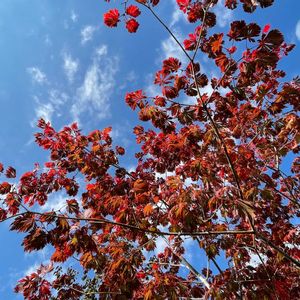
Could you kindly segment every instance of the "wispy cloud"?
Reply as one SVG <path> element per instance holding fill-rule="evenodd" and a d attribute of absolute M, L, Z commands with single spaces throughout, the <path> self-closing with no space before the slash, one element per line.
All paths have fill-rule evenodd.
<path fill-rule="evenodd" d="M 62 92 L 56 89 L 50 89 L 48 93 L 49 97 L 49 102 L 53 104 L 56 109 L 58 109 L 63 105 L 69 100 L 69 96 L 64 92 Z"/>
<path fill-rule="evenodd" d="M 250 260 L 247 265 L 254 267 L 256 267 L 262 263 L 263 262 L 264 264 L 267 260 L 267 256 L 263 254 L 260 254 L 260 256 L 256 254 L 252 253 L 250 253 Z"/>
<path fill-rule="evenodd" d="M 221 0 L 216 6 L 214 10 L 215 14 L 216 12 L 217 25 L 223 28 L 224 27 L 228 25 L 233 19 L 234 13 L 233 15 L 233 10 L 231 10 L 225 7 L 224 2 L 224 0 Z"/>
<path fill-rule="evenodd" d="M 68 53 L 64 53 L 63 56 L 63 63 L 64 61 L 63 68 L 65 73 L 67 77 L 69 82 L 72 83 L 74 79 L 74 77 L 77 72 L 79 67 L 79 63 L 78 59 L 73 59 L 71 55 Z"/>
<path fill-rule="evenodd" d="M 78 21 L 78 16 L 72 9 L 71 14 L 71 16 L 70 17 L 74 24 L 75 23 Z"/>
<path fill-rule="evenodd" d="M 181 62 L 185 62 L 187 61 L 187 57 L 186 56 L 182 50 L 176 42 L 172 37 L 168 37 L 167 39 L 163 40 L 161 44 L 162 54 L 162 59 L 168 58 L 169 57 L 173 57 L 178 58 Z M 181 34 L 177 32 L 174 33 L 177 35 L 178 39 L 181 39 Z"/>
<path fill-rule="evenodd" d="M 87 26 L 85 26 L 81 31 L 81 44 L 83 45 L 87 43 L 88 41 L 92 40 L 95 30 L 96 32 L 97 27 L 89 25 Z"/>
<path fill-rule="evenodd" d="M 118 145 L 127 147 L 132 143 L 132 139 L 130 139 L 130 134 L 129 134 L 132 130 L 132 126 L 129 121 L 122 121 L 122 123 L 117 123 L 113 126 L 111 134 L 112 140 L 113 138 L 114 143 L 118 144 Z"/>
<path fill-rule="evenodd" d="M 29 266 L 24 272 L 24 274 L 25 276 L 30 275 L 35 272 L 36 272 L 36 270 L 40 267 L 40 263 L 36 262 L 34 264 Z"/>
<path fill-rule="evenodd" d="M 129 71 L 123 78 L 123 79 L 120 83 L 120 85 L 118 85 L 119 89 L 119 90 L 123 90 L 128 88 L 128 85 L 133 83 L 137 81 L 138 79 L 138 78 L 137 74 L 133 71 Z"/>
<path fill-rule="evenodd" d="M 176 0 L 172 0 L 173 8 L 173 10 L 171 18 L 171 22 L 170 22 L 169 26 L 172 27 L 178 23 L 180 21 L 185 21 L 186 23 L 186 18 L 182 11 L 179 10 L 178 7 Z"/>
<path fill-rule="evenodd" d="M 48 46 L 52 46 L 52 42 L 49 36 L 50 35 L 46 35 L 44 41 L 45 45 Z"/>
<path fill-rule="evenodd" d="M 41 118 L 45 120 L 47 122 L 51 122 L 54 111 L 54 108 L 52 104 L 50 103 L 40 103 L 38 99 L 37 101 L 37 107 L 36 105 L 35 111 L 36 119 L 40 119 Z M 34 127 L 35 126 L 36 120 L 35 120 L 31 123 L 32 127 Z"/>
<path fill-rule="evenodd" d="M 27 68 L 27 70 L 28 73 L 31 77 L 34 83 L 43 84 L 47 82 L 47 78 L 45 73 L 44 73 L 37 67 L 31 67 Z"/>
<path fill-rule="evenodd" d="M 64 117 L 72 121 L 80 122 L 82 117 L 92 117 L 98 120 L 106 118 L 110 116 L 110 98 L 114 90 L 116 74 L 118 70 L 119 62 L 117 56 L 108 55 L 107 50 L 107 46 L 104 45 L 99 47 L 95 50 L 91 59 L 91 63 L 83 74 L 82 82 L 70 93 L 62 92 L 60 89 L 52 88 L 58 86 L 57 82 L 51 82 L 47 81 L 49 89 L 45 92 L 48 94 L 38 95 L 37 93 L 34 97 L 35 107 L 35 117 L 31 122 L 31 126 L 35 126 L 36 121 L 41 117 L 47 121 L 52 122 L 54 117 Z M 79 68 L 79 60 L 74 58 L 68 52 L 63 52 L 63 69 L 69 82 L 72 82 Z M 36 67 L 31 73 L 36 77 L 39 82 L 46 79 L 38 72 Z"/>
<path fill-rule="evenodd" d="M 41 207 L 41 208 L 43 212 L 48 211 L 53 211 L 51 210 L 58 211 L 64 211 L 66 206 L 66 200 L 68 199 L 70 199 L 62 194 L 55 194 L 50 197 L 44 206 Z"/>
<path fill-rule="evenodd" d="M 54 114 L 58 117 L 61 116 L 61 107 L 68 101 L 69 97 L 66 93 L 58 91 L 59 90 L 53 89 L 48 90 L 48 95 L 47 102 L 43 102 L 38 96 L 34 96 L 35 108 L 35 116 L 34 120 L 31 121 L 31 126 L 35 128 L 36 121 L 41 118 L 48 122 L 52 122 L 52 121 Z"/>
<path fill-rule="evenodd" d="M 300 20 L 299 20 L 296 25 L 295 32 L 297 38 L 300 42 Z"/>
<path fill-rule="evenodd" d="M 71 112 L 75 120 L 79 121 L 81 114 L 88 113 L 100 119 L 106 118 L 109 114 L 110 102 L 110 98 L 113 92 L 115 85 L 115 76 L 118 70 L 118 58 L 109 56 L 107 54 L 107 46 L 103 45 L 96 50 L 91 64 L 87 70 L 82 85 L 78 89 L 76 95 L 76 102 L 72 105 Z"/>

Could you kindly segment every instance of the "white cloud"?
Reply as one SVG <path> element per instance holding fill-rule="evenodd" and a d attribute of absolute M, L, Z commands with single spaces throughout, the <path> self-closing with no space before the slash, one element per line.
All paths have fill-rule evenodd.
<path fill-rule="evenodd" d="M 43 84 L 47 82 L 47 78 L 45 74 L 37 67 L 30 67 L 26 69 L 28 73 L 31 77 L 33 81 L 34 82 L 39 84 Z"/>
<path fill-rule="evenodd" d="M 192 261 L 195 254 L 195 250 L 197 251 L 199 248 L 197 244 L 195 243 L 194 242 L 192 238 L 188 237 L 189 238 L 184 238 L 184 241 L 183 246 L 185 250 L 184 256 L 187 260 Z"/>
<path fill-rule="evenodd" d="M 40 266 L 40 265 L 37 261 L 36 263 L 28 267 L 28 269 L 24 271 L 24 275 L 26 276 L 31 275 L 31 274 L 36 272 L 36 271 Z"/>
<path fill-rule="evenodd" d="M 157 238 L 155 242 L 156 243 L 156 247 L 154 251 L 156 255 L 159 253 L 163 253 L 165 248 L 168 246 L 168 245 L 163 237 L 162 238 L 161 236 Z"/>
<path fill-rule="evenodd" d="M 65 93 L 55 89 L 51 89 L 50 91 L 49 89 L 49 102 L 53 104 L 56 110 L 58 109 L 69 100 L 69 96 Z"/>
<path fill-rule="evenodd" d="M 118 58 L 107 54 L 107 46 L 104 45 L 96 49 L 92 58 L 92 63 L 88 66 L 81 84 L 75 88 L 74 93 L 69 95 L 57 89 L 51 88 L 54 84 L 51 83 L 49 90 L 47 91 L 48 95 L 42 99 L 41 95 L 34 95 L 35 107 L 35 117 L 31 124 L 33 127 L 37 119 L 42 118 L 47 121 L 51 122 L 54 117 L 60 117 L 64 114 L 65 117 L 71 117 L 73 121 L 80 122 L 81 116 L 91 116 L 97 118 L 97 120 L 110 116 L 110 98 L 114 90 L 116 74 L 118 70 Z M 65 52 L 63 54 L 63 69 L 70 83 L 73 81 L 79 67 L 79 61 L 73 58 L 70 54 Z M 36 69 L 30 71 L 37 79 L 40 83 L 44 78 Z M 70 99 L 75 99 L 71 103 Z"/>
<path fill-rule="evenodd" d="M 105 45 L 98 48 L 95 53 L 92 63 L 87 70 L 82 85 L 77 90 L 76 100 L 71 109 L 71 112 L 75 120 L 78 121 L 81 114 L 88 113 L 100 119 L 106 118 L 109 114 L 110 103 L 109 102 L 115 86 L 115 76 L 118 70 L 118 58 L 109 56 L 107 54 L 107 48 Z"/>
<path fill-rule="evenodd" d="M 299 20 L 296 25 L 295 33 L 298 40 L 300 41 L 300 20 Z"/>
<path fill-rule="evenodd" d="M 144 89 L 145 92 L 147 96 L 153 97 L 157 95 L 161 94 L 161 89 L 158 85 L 154 85 L 153 82 L 153 74 L 149 74 L 146 79 L 147 86 Z"/>
<path fill-rule="evenodd" d="M 138 77 L 136 73 L 134 72 L 136 71 L 130 71 L 126 76 L 126 81 L 131 82 L 132 82 L 136 81 Z"/>
<path fill-rule="evenodd" d="M 72 10 L 71 15 L 70 17 L 74 24 L 75 23 L 78 21 L 78 15 L 73 11 Z"/>
<path fill-rule="evenodd" d="M 77 73 L 79 65 L 79 61 L 75 59 L 73 59 L 71 55 L 67 53 L 64 53 L 63 57 L 64 63 L 63 68 L 67 77 L 69 81 L 69 82 L 73 82 L 75 74 Z"/>
<path fill-rule="evenodd" d="M 170 57 L 178 58 L 181 62 L 187 62 L 187 58 L 183 51 L 173 38 L 171 36 L 164 40 L 163 39 L 161 46 L 163 53 L 162 52 L 163 59 Z M 180 40 L 180 34 L 178 34 L 174 33 L 178 36 Z"/>
<path fill-rule="evenodd" d="M 35 128 L 36 121 L 41 118 L 42 118 L 47 122 L 51 122 L 54 114 L 59 117 L 60 115 L 61 117 L 61 109 L 62 105 L 66 103 L 68 101 L 69 97 L 68 95 L 63 92 L 54 89 L 50 89 L 48 93 L 48 101 L 46 102 L 42 102 L 39 97 L 35 96 L 34 95 L 35 109 L 35 119 L 31 121 L 31 126 Z"/>
<path fill-rule="evenodd" d="M 223 28 L 224 27 L 228 25 L 233 19 L 233 10 L 231 10 L 225 7 L 224 2 L 224 0 L 221 0 L 216 6 L 214 10 L 215 14 L 216 12 L 217 25 Z"/>
<path fill-rule="evenodd" d="M 54 108 L 52 104 L 50 103 L 38 103 L 37 108 L 36 106 L 35 111 L 36 119 L 44 118 L 43 119 L 47 122 L 51 122 L 54 111 Z M 35 124 L 35 121 L 34 120 L 31 124 L 34 128 Z"/>
<path fill-rule="evenodd" d="M 46 35 L 44 41 L 45 45 L 48 46 L 52 46 L 52 42 L 49 36 L 50 35 Z"/>
<path fill-rule="evenodd" d="M 136 73 L 133 71 L 129 71 L 126 76 L 124 76 L 123 82 L 120 84 L 119 89 L 124 89 L 128 87 L 128 83 L 131 83 L 137 81 L 138 77 Z"/>
<path fill-rule="evenodd" d="M 173 11 L 170 24 L 169 26 L 172 27 L 177 24 L 181 20 L 186 22 L 186 18 L 183 12 L 179 10 L 176 0 L 172 0 L 173 6 Z"/>
<path fill-rule="evenodd" d="M 89 26 L 85 26 L 81 31 L 81 44 L 85 44 L 93 38 L 93 35 L 97 28 L 95 26 L 87 25 Z"/>
<path fill-rule="evenodd" d="M 42 211 L 53 211 L 51 210 L 58 211 L 64 211 L 66 206 L 66 200 L 69 199 L 61 194 L 55 194 L 57 195 L 52 195 L 48 200 L 45 205 L 41 207 Z"/>
<path fill-rule="evenodd" d="M 250 260 L 248 264 L 247 265 L 254 267 L 254 268 L 261 264 L 263 260 L 263 262 L 264 264 L 267 260 L 267 256 L 263 254 L 260 254 L 260 256 L 254 253 L 251 253 L 250 256 Z"/>
<path fill-rule="evenodd" d="M 27 269 L 23 271 L 23 275 L 21 276 L 28 276 L 39 271 L 42 276 L 47 280 L 51 282 L 54 280 L 55 280 L 56 277 L 53 272 L 51 272 L 53 269 L 53 263 L 48 259 L 46 259 L 46 255 L 48 257 L 50 254 L 48 250 L 48 248 L 43 248 L 45 249 L 41 250 L 45 252 L 44 258 L 41 260 L 43 260 L 42 264 L 40 261 L 35 261 L 35 263 L 31 264 Z M 39 252 L 37 253 L 41 252 L 41 251 L 37 251 Z"/>
<path fill-rule="evenodd" d="M 114 142 L 115 143 L 119 145 L 125 147 L 123 146 L 128 147 L 132 142 L 132 141 L 129 137 L 128 133 L 131 132 L 132 127 L 127 120 L 126 122 L 122 122 L 122 124 L 117 123 L 113 126 L 111 134 L 111 136 Z"/>

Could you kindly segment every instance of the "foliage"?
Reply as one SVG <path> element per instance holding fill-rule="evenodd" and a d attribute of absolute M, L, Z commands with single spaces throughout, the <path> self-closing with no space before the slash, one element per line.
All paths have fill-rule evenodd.
<path fill-rule="evenodd" d="M 110 27 L 120 26 L 122 22 L 130 33 L 138 31 L 140 14 L 148 12 L 167 30 L 187 59 L 187 63 L 171 57 L 163 61 L 161 69 L 154 75 L 154 84 L 161 88 L 160 95 L 147 95 L 141 90 L 127 93 L 125 100 L 130 108 L 137 111 L 141 121 L 153 123 L 148 131 L 140 124 L 133 129 L 141 151 L 136 153 L 137 163 L 135 170 L 129 171 L 119 165 L 119 156 L 126 154 L 123 147 L 113 147 L 109 127 L 83 135 L 75 123 L 58 131 L 41 119 L 38 125 L 40 132 L 35 135 L 37 144 L 50 152 L 50 161 L 20 176 L 17 184 L 13 184 L 17 171 L 13 168 L 0 166 L 1 173 L 8 178 L 0 184 L 1 199 L 0 220 L 13 219 L 11 230 L 25 233 L 23 247 L 26 252 L 39 250 L 51 245 L 53 250 L 50 266 L 42 266 L 34 273 L 20 280 L 15 289 L 29 300 L 48 299 L 188 299 L 192 297 L 210 299 L 300 299 L 299 274 L 300 263 L 299 212 L 299 138 L 299 110 L 300 82 L 299 77 L 284 83 L 285 72 L 277 69 L 278 62 L 294 48 L 286 43 L 280 31 L 267 25 L 263 29 L 257 24 L 236 20 L 231 23 L 229 32 L 211 33 L 217 22 L 213 10 L 218 0 L 177 0 L 178 8 L 183 13 L 193 29 L 183 42 L 179 41 L 157 14 L 156 10 L 159 0 L 124 1 L 121 10 L 113 8 L 104 15 L 104 23 Z M 241 4 L 245 12 L 251 13 L 257 8 L 265 8 L 273 4 L 274 0 L 226 0 L 224 4 L 228 9 L 235 9 Z M 193 252 L 206 253 L 208 267 L 198 271 L 186 258 L 186 239 L 193 240 Z M 43 212 L 39 209 L 49 200 L 50 195 L 64 190 L 67 196 L 65 210 Z M 199 53 L 206 56 L 219 70 L 218 76 L 212 77 L 202 71 L 199 61 Z M 283 161 L 287 156 L 295 158 L 287 175 L 282 170 Z M 162 240 L 167 244 L 159 254 L 153 251 Z M 68 269 L 63 266 L 71 260 L 74 266 Z M 250 261 L 255 257 L 259 260 L 255 264 Z"/>

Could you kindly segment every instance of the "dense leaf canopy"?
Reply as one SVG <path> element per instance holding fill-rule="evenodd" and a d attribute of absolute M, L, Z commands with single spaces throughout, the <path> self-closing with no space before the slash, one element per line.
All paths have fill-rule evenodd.
<path fill-rule="evenodd" d="M 136 32 L 142 24 L 143 14 L 150 14 L 175 41 L 186 60 L 170 57 L 164 60 L 153 78 L 161 93 L 149 96 L 141 89 L 126 93 L 125 100 L 128 106 L 138 114 L 140 120 L 149 123 L 144 128 L 141 122 L 133 129 L 140 149 L 136 154 L 136 168 L 127 171 L 119 162 L 119 157 L 126 154 L 126 148 L 112 146 L 111 127 L 84 135 L 75 123 L 58 131 L 42 119 L 38 123 L 39 131 L 35 136 L 37 144 L 50 153 L 49 161 L 18 177 L 15 168 L 0 165 L 3 180 L 0 185 L 1 202 L 0 221 L 11 219 L 11 230 L 26 233 L 23 242 L 24 251 L 29 252 L 50 247 L 52 253 L 50 265 L 44 266 L 19 281 L 15 290 L 29 300 L 72 299 L 300 299 L 300 294 L 299 179 L 299 112 L 300 78 L 285 82 L 285 72 L 277 68 L 278 62 L 295 47 L 286 43 L 280 31 L 267 24 L 263 29 L 258 24 L 237 20 L 233 21 L 228 32 L 215 32 L 216 18 L 214 7 L 219 0 L 177 0 L 178 8 L 191 25 L 190 34 L 181 41 L 162 20 L 156 10 L 159 0 L 124 1 L 117 9 L 114 2 L 102 20 L 109 27 L 124 26 L 130 34 Z M 230 9 L 242 8 L 246 13 L 272 6 L 274 0 L 225 0 L 224 5 Z M 67 196 L 65 209 L 43 213 L 40 207 L 47 202 L 50 195 L 63 190 Z M 208 266 L 200 270 L 185 257 L 187 240 L 193 243 L 193 253 L 199 252 L 207 258 Z M 218 69 L 215 76 L 203 73 L 199 58 L 202 54 Z M 282 169 L 284 159 L 289 155 L 293 160 L 291 164 Z M 161 252 L 154 251 L 161 240 L 166 244 Z"/>

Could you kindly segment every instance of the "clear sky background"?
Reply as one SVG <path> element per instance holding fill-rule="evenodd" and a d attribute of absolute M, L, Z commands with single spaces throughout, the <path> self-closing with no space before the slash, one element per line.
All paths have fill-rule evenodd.
<path fill-rule="evenodd" d="M 0 0 L 0 101 L 1 105 L 0 126 L 0 161 L 6 165 L 16 166 L 19 174 L 32 169 L 34 162 L 41 162 L 47 158 L 47 153 L 41 150 L 35 145 L 33 135 L 36 131 L 35 124 L 37 119 L 42 117 L 50 121 L 58 129 L 74 121 L 79 123 L 84 132 L 112 125 L 114 142 L 128 149 L 129 157 L 122 162 L 128 169 L 134 165 L 133 153 L 136 149 L 132 129 L 138 122 L 137 116 L 125 105 L 124 96 L 126 92 L 144 88 L 151 96 L 155 91 L 151 85 L 154 72 L 160 68 L 162 59 L 171 56 L 182 58 L 182 54 L 159 24 L 145 11 L 140 18 L 141 26 L 136 34 L 128 34 L 123 24 L 114 29 L 110 29 L 104 26 L 102 20 L 103 13 L 114 6 L 118 6 L 121 1 L 107 3 L 101 0 Z M 287 42 L 296 44 L 296 49 L 281 62 L 281 68 L 287 72 L 287 79 L 291 79 L 300 73 L 300 0 L 275 0 L 273 7 L 264 10 L 258 9 L 254 14 L 246 15 L 240 11 L 234 12 L 217 7 L 218 26 L 216 30 L 226 30 L 231 19 L 245 19 L 249 22 L 254 21 L 263 26 L 269 23 L 272 28 L 279 28 L 284 34 Z M 21 245 L 22 236 L 8 231 L 8 223 L 0 224 L 0 300 L 21 299 L 11 291 L 16 281 L 32 268 L 48 259 L 47 251 L 24 255 Z M 175 1 L 164 0 L 157 10 L 181 40 L 189 32 L 189 28 L 182 17 L 175 11 Z M 215 72 L 212 64 L 204 60 L 200 62 L 205 71 L 209 74 Z M 52 199 L 46 209 L 59 206 L 63 198 L 57 197 Z M 196 265 L 201 262 L 195 260 L 200 258 L 190 253 L 190 257 Z"/>

